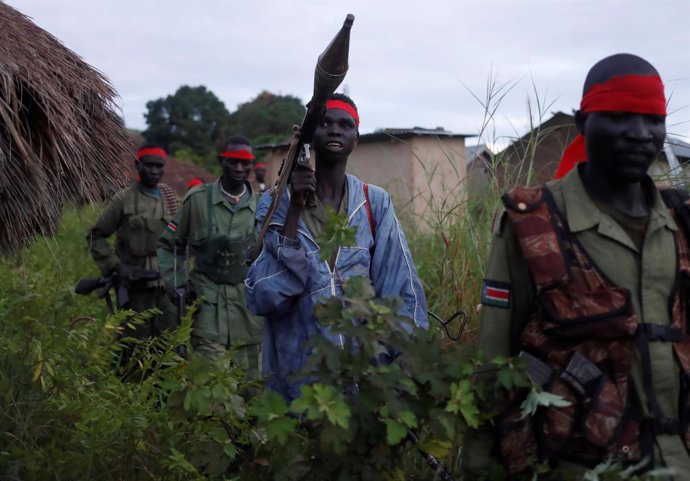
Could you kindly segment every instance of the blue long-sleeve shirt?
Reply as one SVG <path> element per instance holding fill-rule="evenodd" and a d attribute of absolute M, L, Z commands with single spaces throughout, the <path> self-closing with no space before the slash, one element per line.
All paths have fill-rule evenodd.
<path fill-rule="evenodd" d="M 357 228 L 355 245 L 340 248 L 336 257 L 334 269 L 320 259 L 318 246 L 304 223 L 299 221 L 297 239 L 289 239 L 281 234 L 289 206 L 289 193 L 286 192 L 271 222 L 271 226 L 265 238 L 262 252 L 250 268 L 245 282 L 248 307 L 257 315 L 265 316 L 263 343 L 263 371 L 269 375 L 268 385 L 288 399 L 298 397 L 299 383 L 287 378 L 304 365 L 309 355 L 304 346 L 305 341 L 316 335 L 328 336 L 336 345 L 342 342 L 313 316 L 313 307 L 320 297 L 338 296 L 342 294 L 342 283 L 352 276 L 369 276 L 377 295 L 382 298 L 399 297 L 404 301 L 398 314 L 411 318 L 417 326 L 428 327 L 426 299 L 401 226 L 395 214 L 390 195 L 378 186 L 369 185 L 368 196 L 375 227 L 370 225 L 362 181 L 348 174 L 348 226 Z M 260 200 L 256 213 L 257 226 L 262 223 L 270 204 L 270 196 L 267 192 Z"/>

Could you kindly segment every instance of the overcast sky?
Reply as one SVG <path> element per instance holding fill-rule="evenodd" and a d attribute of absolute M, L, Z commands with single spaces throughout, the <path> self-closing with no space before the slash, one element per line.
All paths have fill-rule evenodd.
<path fill-rule="evenodd" d="M 144 129 L 145 102 L 173 93 L 180 85 L 204 85 L 217 95 L 231 112 L 263 90 L 309 99 L 316 58 L 340 27 L 347 13 L 355 14 L 350 51 L 350 69 L 344 84 L 359 107 L 363 134 L 379 128 L 434 127 L 441 126 L 458 133 L 477 134 L 483 125 L 484 108 L 474 96 L 485 99 L 490 82 L 507 94 L 496 111 L 495 123 L 485 134 L 486 141 L 521 135 L 529 130 L 529 110 L 537 123 L 540 109 L 546 120 L 552 111 L 570 111 L 578 106 L 585 74 L 594 62 L 612 53 L 629 52 L 642 56 L 656 66 L 665 82 L 670 112 L 667 131 L 690 140 L 690 1 L 556 0 L 541 1 L 355 0 L 10 0 L 6 2 L 24 13 L 109 77 L 120 96 L 127 127 Z"/>

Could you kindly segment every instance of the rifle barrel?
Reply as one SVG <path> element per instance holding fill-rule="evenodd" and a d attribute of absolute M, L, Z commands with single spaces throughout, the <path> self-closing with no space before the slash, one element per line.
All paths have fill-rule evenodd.
<path fill-rule="evenodd" d="M 75 293 L 81 295 L 87 295 L 99 288 L 104 287 L 109 284 L 112 280 L 112 276 L 106 276 L 104 277 L 97 277 L 83 278 L 79 280 L 75 286 Z"/>

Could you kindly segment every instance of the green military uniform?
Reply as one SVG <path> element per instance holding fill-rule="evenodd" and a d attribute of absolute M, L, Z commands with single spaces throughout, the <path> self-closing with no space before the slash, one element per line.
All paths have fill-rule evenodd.
<path fill-rule="evenodd" d="M 572 233 L 600 270 L 612 283 L 630 291 L 638 322 L 666 325 L 671 323 L 669 304 L 676 280 L 677 269 L 674 233 L 678 228 L 665 204 L 649 179 L 648 186 L 651 193 L 650 212 L 640 250 L 633 238 L 637 237 L 635 225 L 624 228 L 592 200 L 585 189 L 578 170 L 574 169 L 566 178 L 547 184 Z M 483 305 L 481 310 L 479 347 L 488 361 L 498 355 L 504 356 L 515 355 L 519 349 L 517 341 L 521 325 L 526 323 L 535 301 L 535 289 L 528 265 L 505 214 L 496 221 L 492 248 L 485 276 L 485 280 L 503 283 L 509 286 L 510 295 L 507 307 Z M 650 342 L 652 385 L 662 411 L 667 418 L 678 419 L 681 382 L 681 368 L 675 359 L 671 342 Z M 675 480 L 690 480 L 690 458 L 680 437 L 676 435 L 659 435 L 656 440 L 657 466 L 664 464 L 676 470 Z M 472 475 L 489 468 L 492 460 L 489 454 L 494 437 L 492 433 L 484 432 L 472 438 L 464 451 L 464 470 Z M 641 360 L 636 356 L 632 374 L 634 387 L 645 415 L 649 415 L 642 380 Z"/>
<path fill-rule="evenodd" d="M 246 306 L 244 280 L 247 268 L 244 263 L 248 249 L 254 242 L 254 223 L 257 195 L 252 193 L 249 183 L 245 193 L 237 204 L 232 204 L 220 189 L 220 179 L 213 183 L 198 186 L 189 191 L 175 220 L 161 236 L 158 246 L 158 254 L 161 272 L 169 293 L 176 287 L 184 286 L 187 280 L 185 274 L 185 252 L 188 245 L 196 261 L 191 277 L 192 288 L 201 301 L 193 322 L 192 343 L 197 351 L 218 358 L 224 357 L 226 350 L 231 347 L 235 348 L 234 360 L 245 365 L 250 376 L 255 377 L 260 374 L 260 344 L 264 320 L 253 315 Z"/>
<path fill-rule="evenodd" d="M 96 223 L 90 230 L 88 235 L 89 249 L 103 275 L 107 275 L 121 263 L 130 267 L 150 271 L 158 271 L 158 263 L 156 255 L 156 246 L 158 238 L 176 210 L 177 205 L 170 205 L 159 189 L 149 189 L 138 183 L 119 192 L 113 197 Z M 174 306 L 165 293 L 162 279 L 152 281 L 133 282 L 128 291 L 129 301 L 124 307 L 139 312 L 158 307 L 163 315 L 156 316 L 146 325 L 137 326 L 136 330 L 125 334 L 141 338 L 155 335 L 176 324 L 176 312 Z M 116 233 L 115 250 L 111 249 L 107 239 Z M 177 203 L 176 197 L 172 202 Z"/>
<path fill-rule="evenodd" d="M 325 225 L 328 218 L 328 213 L 325 207 L 317 196 L 315 195 L 309 199 L 301 215 L 301 219 L 307 227 L 314 238 L 315 238 L 322 234 L 325 229 Z M 347 216 L 348 194 L 347 182 L 346 181 L 343 190 L 343 196 L 338 211 L 338 215 Z"/>

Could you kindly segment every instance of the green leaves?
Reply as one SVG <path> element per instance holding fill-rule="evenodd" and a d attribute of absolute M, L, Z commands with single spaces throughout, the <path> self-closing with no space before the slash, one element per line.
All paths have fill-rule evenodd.
<path fill-rule="evenodd" d="M 246 380 L 242 370 L 223 364 L 224 368 L 193 352 L 187 359 L 179 359 L 173 347 L 190 339 L 191 314 L 179 329 L 152 342 L 132 361 L 144 375 L 123 383 L 113 368 L 113 354 L 119 352 L 116 338 L 126 315 L 77 322 L 68 328 L 65 322 L 88 308 L 104 310 L 100 303 L 90 305 L 67 289 L 58 296 L 60 310 L 54 306 L 54 295 L 9 288 L 15 267 L 5 265 L 7 283 L 0 291 L 0 317 L 9 320 L 0 325 L 0 402 L 1 411 L 8 413 L 0 431 L 0 472 L 11 458 L 27 481 L 44 478 L 47 471 L 62 479 L 100 479 L 102 473 L 115 473 L 122 479 L 219 480 L 317 480 L 321 479 L 375 481 L 383 479 L 418 481 L 434 477 L 416 450 L 436 456 L 456 475 L 461 442 L 472 442 L 468 429 L 491 417 L 489 411 L 478 406 L 488 398 L 478 382 L 471 344 L 445 344 L 434 331 L 419 330 L 399 315 L 400 299 L 378 299 L 367 276 L 352 277 L 344 282 L 342 295 L 317 304 L 314 311 L 330 335 L 315 335 L 304 348 L 313 352 L 304 371 L 295 376 L 305 382 L 299 398 L 289 403 L 274 391 L 263 389 L 261 382 Z M 493 389 L 507 390 L 530 386 L 519 360 L 498 357 L 487 379 Z M 325 244 L 333 256 L 338 246 L 352 243 L 345 221 L 334 216 Z M 539 406 L 558 405 L 564 400 L 535 390 L 522 408 L 531 413 Z M 51 285 L 46 279 L 27 277 L 23 284 L 34 286 Z M 608 481 L 617 467 L 589 474 Z M 38 256 L 31 268 L 38 273 L 46 259 Z M 83 251 L 83 228 L 75 240 Z M 419 442 L 410 441 L 410 430 L 419 436 Z"/>
<path fill-rule="evenodd" d="M 251 412 L 265 428 L 269 440 L 277 442 L 281 446 L 286 444 L 294 432 L 297 425 L 297 420 L 289 416 L 288 406 L 282 396 L 271 390 L 265 390 L 257 400 L 255 401 L 250 409 Z"/>
<path fill-rule="evenodd" d="M 319 245 L 321 261 L 332 263 L 337 254 L 339 247 L 355 245 L 355 241 L 356 227 L 348 227 L 348 221 L 347 216 L 340 216 L 332 207 L 326 207 L 327 215 L 327 219 L 322 233 L 316 237 L 315 241 Z"/>
<path fill-rule="evenodd" d="M 194 86 L 182 85 L 174 94 L 149 101 L 146 105 L 147 111 L 144 115 L 148 126 L 143 134 L 147 139 L 160 143 L 169 151 L 188 149 L 194 152 L 197 156 L 205 157 L 217 148 L 216 144 L 222 141 L 229 131 L 230 114 L 221 100 L 211 91 L 204 86 Z"/>
<path fill-rule="evenodd" d="M 293 125 L 299 125 L 304 116 L 305 108 L 300 99 L 290 95 L 277 95 L 263 90 L 253 99 L 239 105 L 236 111 L 230 114 L 230 131 L 241 132 L 250 138 L 253 145 L 282 142 L 291 135 Z"/>
<path fill-rule="evenodd" d="M 535 414 L 539 406 L 546 407 L 550 406 L 559 407 L 565 407 L 570 406 L 571 403 L 562 397 L 554 394 L 532 388 L 526 398 L 521 405 L 521 413 L 523 418 L 529 415 Z"/>
<path fill-rule="evenodd" d="M 476 399 L 469 380 L 462 380 L 451 384 L 451 396 L 446 406 L 446 411 L 456 414 L 460 412 L 468 426 L 475 428 L 479 427 L 479 410 L 476 404 Z"/>
<path fill-rule="evenodd" d="M 531 383 L 525 371 L 526 365 L 523 359 L 515 358 L 510 358 L 502 356 L 497 356 L 490 362 L 498 368 L 497 377 L 498 384 L 505 390 L 511 390 L 515 388 L 531 386 Z"/>
<path fill-rule="evenodd" d="M 309 343 L 311 355 L 304 370 L 298 376 L 313 383 L 302 387 L 301 396 L 291 404 L 292 409 L 303 413 L 306 422 L 302 425 L 313 440 L 312 474 L 318 479 L 360 479 L 364 480 L 397 479 L 400 472 L 408 473 L 407 479 L 428 479 L 430 474 L 421 457 L 415 454 L 409 439 L 410 429 L 415 431 L 428 452 L 452 456 L 459 434 L 469 426 L 477 426 L 480 418 L 474 384 L 471 379 L 474 365 L 456 352 L 445 350 L 434 333 L 418 328 L 397 314 L 401 305 L 398 299 L 377 299 L 368 277 L 354 276 L 343 283 L 343 295 L 323 300 L 314 309 L 321 324 L 328 327 L 330 336 L 314 336 Z M 349 422 L 340 425 L 327 415 L 327 406 L 336 406 L 333 396 L 337 393 L 349 410 Z"/>
<path fill-rule="evenodd" d="M 392 419 L 385 419 L 384 422 L 386 426 L 386 439 L 387 443 L 391 445 L 395 445 L 401 442 L 407 435 L 407 428 L 402 424 Z"/>
<path fill-rule="evenodd" d="M 408 436 L 408 429 L 416 428 L 418 425 L 417 417 L 410 411 L 402 411 L 393 416 L 390 415 L 388 406 L 384 406 L 380 409 L 386 429 L 386 440 L 389 445 L 397 445 Z"/>
<path fill-rule="evenodd" d="M 346 429 L 349 427 L 350 409 L 345 401 L 344 396 L 333 387 L 317 383 L 312 385 L 303 385 L 301 388 L 301 396 L 291 403 L 291 408 L 298 413 L 306 413 L 307 419 L 314 420 L 325 418 L 333 425 Z"/>
<path fill-rule="evenodd" d="M 452 446 L 452 443 L 448 441 L 444 441 L 436 439 L 430 439 L 425 441 L 417 443 L 416 447 L 423 452 L 430 454 L 436 458 L 441 459 L 447 456 Z"/>

